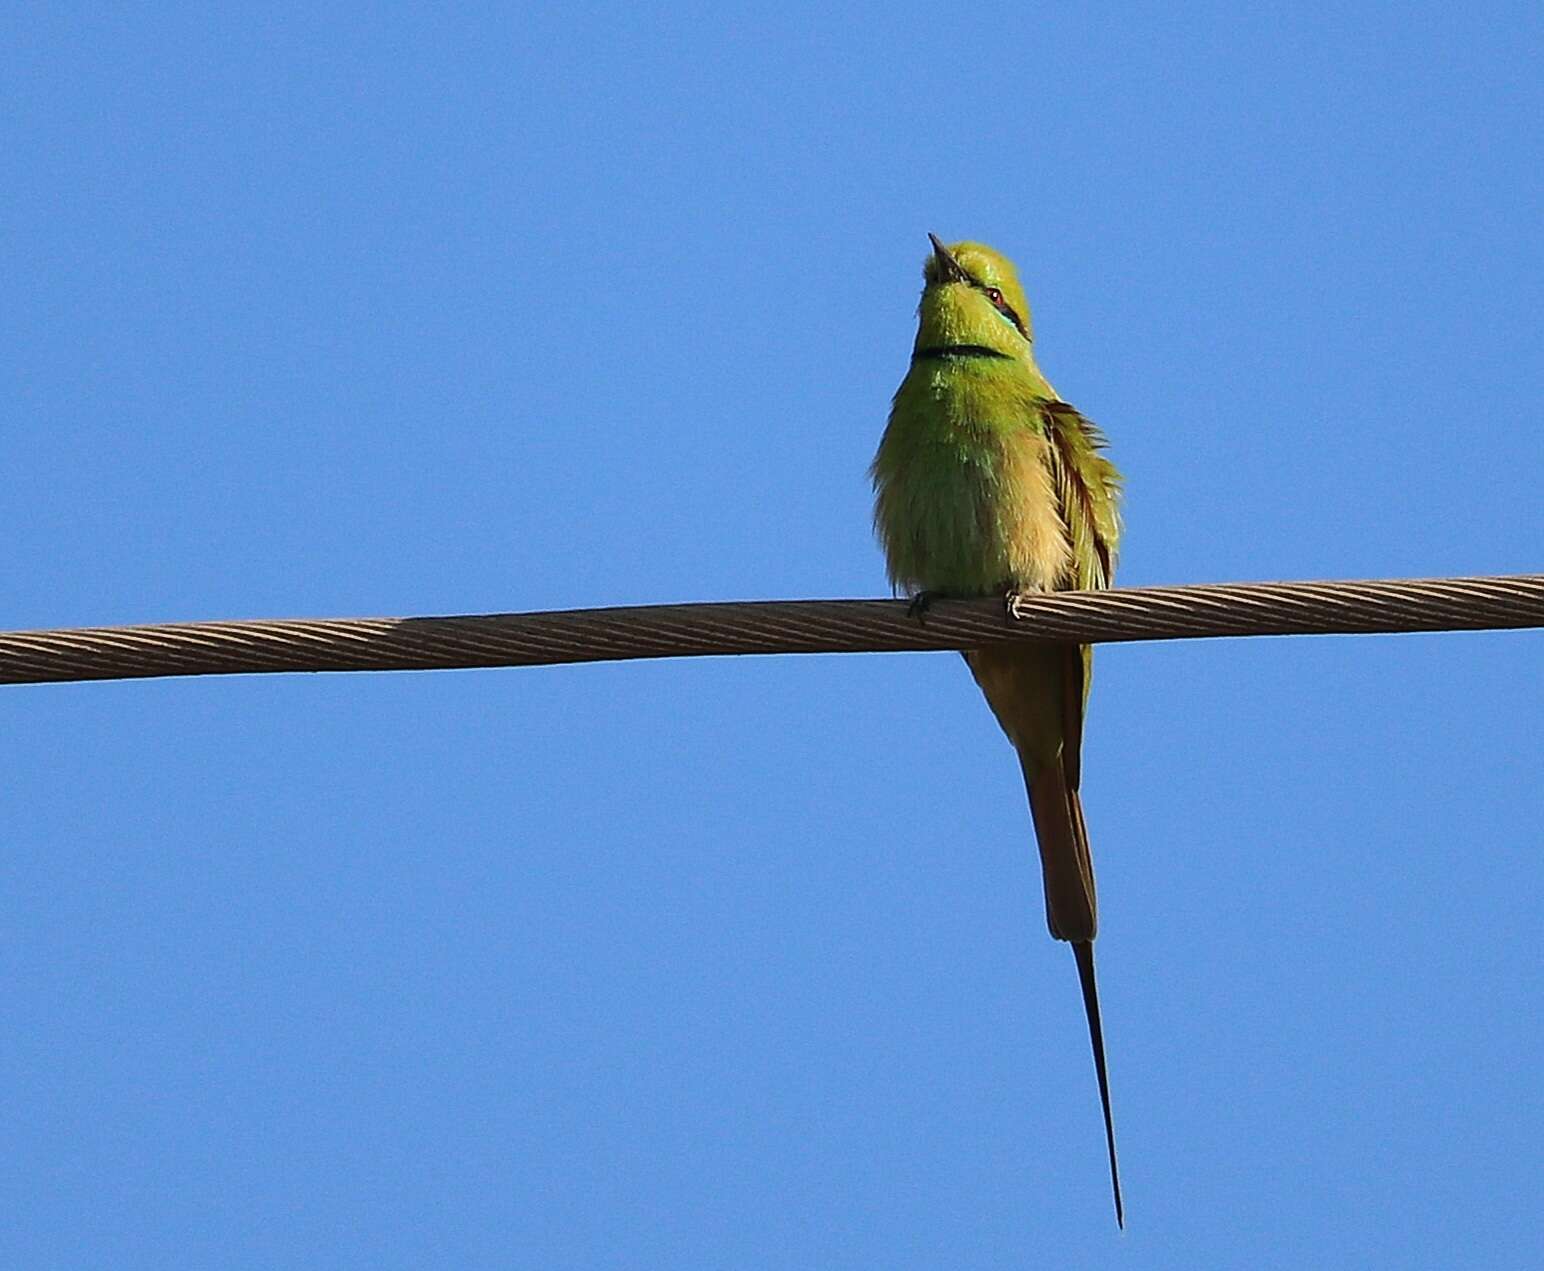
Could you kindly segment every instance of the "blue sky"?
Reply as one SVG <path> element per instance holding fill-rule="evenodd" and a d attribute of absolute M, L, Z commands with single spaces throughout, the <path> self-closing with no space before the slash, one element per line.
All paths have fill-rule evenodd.
<path fill-rule="evenodd" d="M 1512 633 L 1172 643 L 1100 652 L 1083 768 L 1102 897 L 1101 980 L 1129 1222 L 1116 1232 L 1072 958 L 1046 936 L 1028 819 L 1012 755 L 954 655 L 707 660 L 523 670 L 37 686 L 0 690 L 2 1261 L 11 1266 L 1080 1267 L 1537 1265 L 1539 1152 L 1543 636 Z M 452 613 L 652 602 L 881 594 L 865 471 L 907 357 L 927 231 L 990 242 L 1020 262 L 1052 381 L 1107 431 L 1130 484 L 1121 583 L 1538 571 L 1543 538 L 1540 15 L 1534 5 L 1360 6 L 1245 14 L 1230 5 L 804 9 L 472 6 L 452 12 L 340 4 L 283 8 L 27 5 L 1 33 L 4 628 L 263 616 Z"/>

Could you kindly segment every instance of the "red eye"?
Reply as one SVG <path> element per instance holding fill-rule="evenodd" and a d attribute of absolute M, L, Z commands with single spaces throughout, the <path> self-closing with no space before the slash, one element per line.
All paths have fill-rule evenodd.
<path fill-rule="evenodd" d="M 991 288 L 986 293 L 988 298 L 994 305 L 1000 309 L 1004 308 L 1004 298 L 1002 293 L 999 289 Z"/>

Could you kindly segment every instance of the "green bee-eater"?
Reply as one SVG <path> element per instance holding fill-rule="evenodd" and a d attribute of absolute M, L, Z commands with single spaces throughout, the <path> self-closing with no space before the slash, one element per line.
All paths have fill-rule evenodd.
<path fill-rule="evenodd" d="M 933 596 L 967 597 L 1110 586 L 1119 529 L 1120 474 L 1101 453 L 1105 441 L 1098 430 L 1058 396 L 1036 365 L 1028 305 L 1012 263 L 991 248 L 968 241 L 946 246 L 930 234 L 933 250 L 925 265 L 918 329 L 908 372 L 898 390 L 872 470 L 876 495 L 875 524 L 886 554 L 891 585 L 916 593 L 923 608 Z M 1103 1111 L 1117 1220 L 1124 1223 L 1092 949 L 1097 927 L 1094 875 L 1079 793 L 1081 732 L 1092 661 L 1089 646 L 1013 642 L 964 653 L 970 670 L 1020 759 L 1040 853 L 1051 936 L 1072 943 L 1081 981 Z"/>

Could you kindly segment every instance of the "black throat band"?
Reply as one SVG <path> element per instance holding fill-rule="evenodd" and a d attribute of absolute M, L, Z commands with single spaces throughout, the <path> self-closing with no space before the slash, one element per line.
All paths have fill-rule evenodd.
<path fill-rule="evenodd" d="M 1010 354 L 986 346 L 971 344 L 950 344 L 924 347 L 915 351 L 912 357 L 913 362 L 920 360 L 944 360 L 958 358 L 986 358 L 1007 359 L 1012 358 Z"/>

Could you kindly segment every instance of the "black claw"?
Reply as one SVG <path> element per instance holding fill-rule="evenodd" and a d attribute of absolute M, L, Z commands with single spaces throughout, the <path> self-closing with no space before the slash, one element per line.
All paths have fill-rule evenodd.
<path fill-rule="evenodd" d="M 925 590 L 917 593 L 911 600 L 907 610 L 907 616 L 916 620 L 920 623 L 925 623 L 926 616 L 935 600 L 939 599 L 944 594 L 937 591 Z"/>

